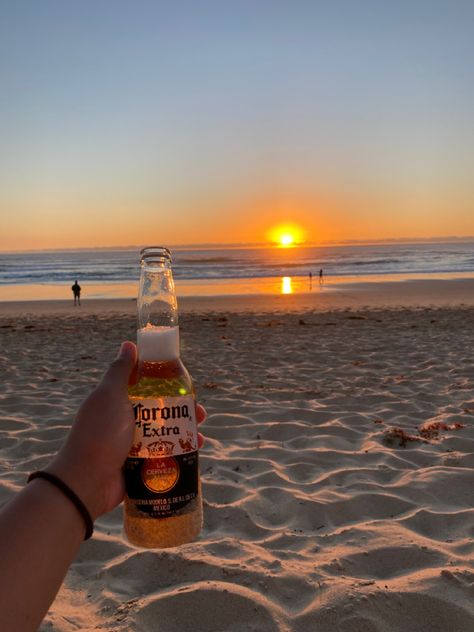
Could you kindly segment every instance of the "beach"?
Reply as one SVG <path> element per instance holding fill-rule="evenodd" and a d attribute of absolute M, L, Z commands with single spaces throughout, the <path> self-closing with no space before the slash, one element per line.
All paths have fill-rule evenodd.
<path fill-rule="evenodd" d="M 204 501 L 204 528 L 198 541 L 168 550 L 141 550 L 123 539 L 121 506 L 98 519 L 92 540 L 85 542 L 40 630 L 59 632 L 82 630 L 192 632 L 468 632 L 474 628 L 473 510 L 474 424 L 474 279 L 349 285 L 298 295 L 186 298 L 180 301 L 181 354 L 195 381 L 199 400 L 208 410 L 200 459 Z M 63 442 L 80 402 L 92 390 L 124 339 L 135 340 L 135 300 L 84 300 L 80 309 L 68 301 L 2 302 L 0 309 L 2 391 L 0 395 L 0 503 L 22 488 L 30 471 L 44 467 Z"/>

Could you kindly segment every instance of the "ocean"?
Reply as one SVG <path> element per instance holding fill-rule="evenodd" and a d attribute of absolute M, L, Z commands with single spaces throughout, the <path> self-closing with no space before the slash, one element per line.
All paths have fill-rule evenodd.
<path fill-rule="evenodd" d="M 311 272 L 315 281 L 321 268 L 327 283 L 343 278 L 349 282 L 386 277 L 409 278 L 455 276 L 474 276 L 474 242 L 460 242 L 440 243 L 427 242 L 423 243 L 397 243 L 369 245 L 274 247 L 242 247 L 172 248 L 174 276 L 179 294 L 212 294 L 259 293 L 264 286 L 278 288 L 282 278 L 292 278 L 296 285 L 308 279 Z M 13 253 L 0 253 L 0 299 L 21 298 L 57 298 L 59 293 L 66 292 L 77 278 L 86 295 L 97 297 L 120 296 L 134 296 L 139 273 L 139 248 L 129 249 L 109 249 L 63 250 Z"/>

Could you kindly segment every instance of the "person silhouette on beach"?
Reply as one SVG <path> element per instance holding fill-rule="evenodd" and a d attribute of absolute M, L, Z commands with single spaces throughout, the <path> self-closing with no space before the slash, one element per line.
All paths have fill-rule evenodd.
<path fill-rule="evenodd" d="M 322 284 L 324 283 L 323 271 L 322 267 L 319 272 L 319 283 Z"/>
<path fill-rule="evenodd" d="M 81 287 L 79 285 L 77 280 L 74 281 L 76 282 L 72 285 L 71 289 L 73 293 L 74 297 L 74 305 L 78 304 L 79 306 L 81 305 L 80 300 Z"/>
<path fill-rule="evenodd" d="M 311 270 L 309 273 L 309 284 L 311 290 L 312 288 L 312 278 L 313 276 Z"/>

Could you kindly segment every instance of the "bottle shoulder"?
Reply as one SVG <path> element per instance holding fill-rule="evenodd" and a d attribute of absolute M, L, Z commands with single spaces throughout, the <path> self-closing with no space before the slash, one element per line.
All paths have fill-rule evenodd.
<path fill-rule="evenodd" d="M 175 396 L 194 395 L 194 389 L 192 379 L 188 371 L 180 359 L 164 362 L 147 362 L 139 361 L 137 369 L 136 380 L 133 384 L 129 386 L 128 393 L 131 398 L 137 398 L 167 396 Z"/>

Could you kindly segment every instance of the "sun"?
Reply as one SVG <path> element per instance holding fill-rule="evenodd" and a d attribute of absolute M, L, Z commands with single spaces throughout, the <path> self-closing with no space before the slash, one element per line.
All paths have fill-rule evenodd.
<path fill-rule="evenodd" d="M 299 226 L 292 224 L 284 224 L 271 228 L 267 234 L 269 241 L 278 246 L 284 248 L 289 248 L 300 244 L 303 240 L 303 231 Z"/>
<path fill-rule="evenodd" d="M 286 247 L 290 246 L 294 244 L 294 236 L 290 234 L 286 233 L 280 236 L 279 241 L 280 245 L 284 247 L 286 246 Z"/>

